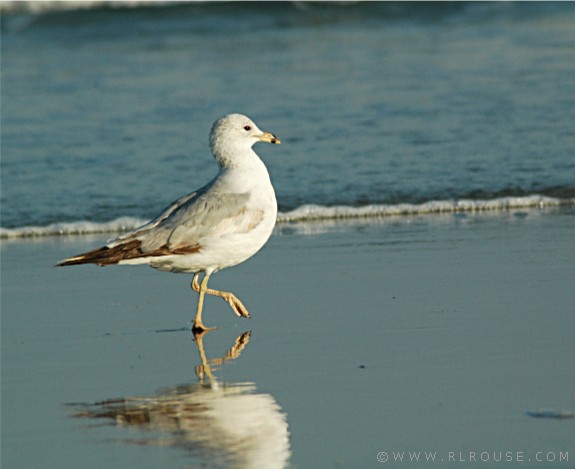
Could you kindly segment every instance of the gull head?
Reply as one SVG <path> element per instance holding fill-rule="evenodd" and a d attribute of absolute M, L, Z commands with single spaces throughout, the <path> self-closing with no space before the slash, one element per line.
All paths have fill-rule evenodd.
<path fill-rule="evenodd" d="M 249 150 L 256 142 L 265 142 L 275 144 L 279 144 L 282 142 L 274 134 L 260 130 L 254 122 L 246 116 L 239 114 L 229 114 L 217 120 L 213 126 L 210 135 L 210 147 L 215 158 L 220 164 L 224 164 L 231 158 Z"/>

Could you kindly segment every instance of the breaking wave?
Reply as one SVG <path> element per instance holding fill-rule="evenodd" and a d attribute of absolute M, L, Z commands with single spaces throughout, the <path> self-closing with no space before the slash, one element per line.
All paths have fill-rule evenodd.
<path fill-rule="evenodd" d="M 575 198 L 564 199 L 537 195 L 520 197 L 505 197 L 488 200 L 471 200 L 465 199 L 457 200 L 431 201 L 419 204 L 376 204 L 359 207 L 343 206 L 325 206 L 309 204 L 301 206 L 288 212 L 279 212 L 278 217 L 278 224 L 294 222 L 333 221 L 348 219 L 377 219 L 387 217 L 393 217 L 440 214 L 451 214 L 465 212 L 488 212 L 521 209 L 536 209 L 552 207 L 575 206 Z M 0 228 L 0 239 L 8 239 L 47 236 L 62 236 L 125 232 L 136 228 L 147 222 L 147 220 L 131 217 L 121 217 L 114 220 L 102 223 L 87 221 L 53 223 L 46 226 L 27 226 L 15 228 Z"/>

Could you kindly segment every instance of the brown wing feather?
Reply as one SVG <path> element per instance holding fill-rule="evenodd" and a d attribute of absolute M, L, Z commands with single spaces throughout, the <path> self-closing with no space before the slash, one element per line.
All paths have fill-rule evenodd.
<path fill-rule="evenodd" d="M 123 260 L 125 260 L 148 257 L 183 254 L 192 254 L 200 251 L 200 246 L 193 246 L 174 249 L 170 249 L 165 245 L 153 251 L 145 252 L 141 249 L 142 242 L 136 239 L 111 247 L 104 247 L 96 249 L 62 261 L 55 266 L 65 266 L 91 263 L 103 266 L 116 264 Z"/>

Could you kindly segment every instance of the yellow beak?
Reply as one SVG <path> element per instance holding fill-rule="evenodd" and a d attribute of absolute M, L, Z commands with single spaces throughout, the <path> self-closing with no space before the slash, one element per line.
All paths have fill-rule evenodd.
<path fill-rule="evenodd" d="M 258 136 L 258 137 L 260 141 L 275 144 L 281 144 L 281 143 L 280 139 L 275 136 L 274 134 L 267 132 L 263 132 L 262 134 Z"/>

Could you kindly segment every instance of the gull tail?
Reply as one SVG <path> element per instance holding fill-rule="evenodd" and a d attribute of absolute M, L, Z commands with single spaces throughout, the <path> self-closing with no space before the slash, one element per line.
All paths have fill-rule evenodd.
<path fill-rule="evenodd" d="M 176 255 L 186 255 L 198 253 L 201 250 L 199 245 L 184 246 L 176 248 L 169 248 L 165 245 L 151 251 L 144 252 L 141 247 L 143 241 L 135 239 L 111 247 L 105 246 L 61 261 L 54 266 L 64 266 L 84 264 L 96 264 L 102 266 L 118 264 L 122 261 L 136 261 L 136 263 L 146 262 L 146 258 Z"/>
<path fill-rule="evenodd" d="M 137 240 L 135 240 L 112 247 L 105 246 L 61 261 L 56 264 L 56 267 L 85 264 L 96 264 L 101 266 L 118 264 L 121 260 L 139 257 L 142 257 L 141 245 L 141 241 Z"/>

